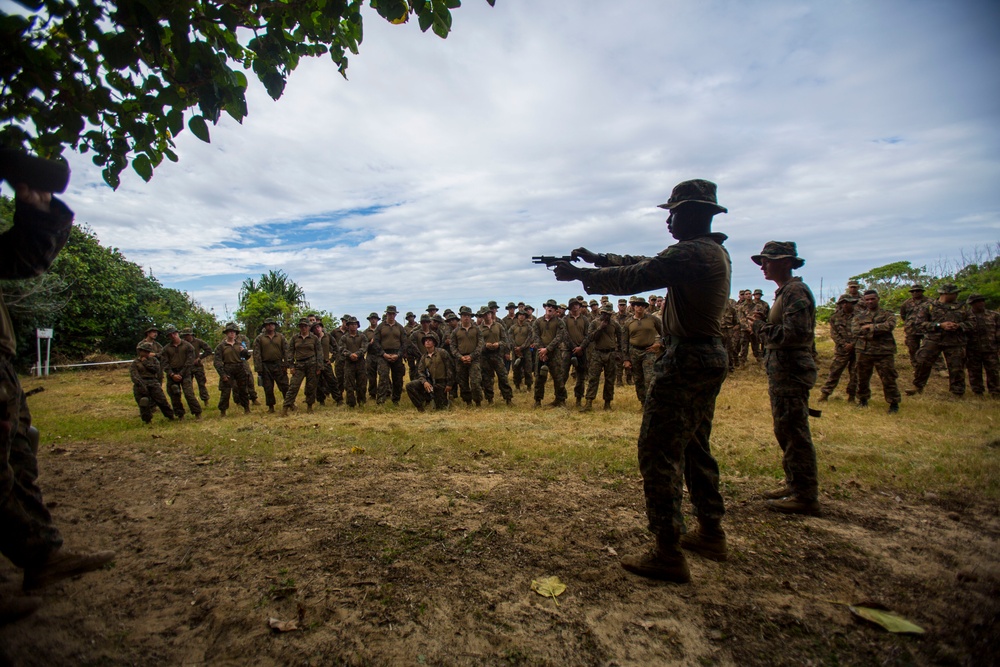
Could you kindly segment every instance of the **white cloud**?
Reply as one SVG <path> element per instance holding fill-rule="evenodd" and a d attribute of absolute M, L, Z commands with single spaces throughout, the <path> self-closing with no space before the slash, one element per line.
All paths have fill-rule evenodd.
<path fill-rule="evenodd" d="M 808 262 L 802 274 L 811 283 L 843 284 L 849 276 L 900 258 L 923 264 L 1000 239 L 1000 93 L 990 83 L 1000 67 L 999 12 L 989 3 L 652 2 L 499 3 L 496 8 L 471 0 L 454 12 L 454 33 L 446 40 L 419 33 L 415 25 L 392 26 L 368 15 L 364 42 L 344 81 L 327 59 L 303 62 L 277 103 L 252 84 L 249 116 L 241 127 L 225 117 L 206 146 L 186 132 L 178 138 L 179 164 L 163 164 L 148 185 L 129 171 L 117 193 L 98 185 L 100 174 L 82 158 L 73 161 L 74 184 L 66 199 L 107 244 L 115 245 L 171 286 L 211 285 L 190 291 L 207 306 L 233 308 L 241 278 L 281 268 L 302 286 L 314 307 L 362 313 L 393 303 L 403 310 L 524 298 L 535 303 L 580 293 L 579 285 L 559 284 L 528 259 L 537 253 L 562 254 L 581 244 L 599 250 L 651 254 L 670 244 L 658 205 L 677 181 L 698 176 L 715 180 L 729 214 L 716 219 L 734 258 L 734 286 L 767 286 L 748 257 L 770 239 L 795 239 Z M 236 249 L 224 245 L 241 239 L 253 245 Z M 315 239 L 300 232 L 315 227 Z"/>

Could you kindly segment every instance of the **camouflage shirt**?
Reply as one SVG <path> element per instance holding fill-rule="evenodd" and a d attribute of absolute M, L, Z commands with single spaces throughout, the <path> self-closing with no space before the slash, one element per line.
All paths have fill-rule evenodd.
<path fill-rule="evenodd" d="M 851 321 L 851 333 L 855 336 L 856 352 L 868 355 L 894 355 L 897 348 L 895 339 L 892 333 L 896 326 L 897 321 L 896 316 L 892 311 L 881 308 L 873 310 L 864 307 L 856 309 L 855 314 Z M 872 325 L 872 329 L 862 333 L 862 326 Z"/>
<path fill-rule="evenodd" d="M 1000 340 L 1000 312 L 986 310 L 982 313 L 973 313 L 970 308 L 968 314 L 969 322 L 971 326 L 968 335 L 967 351 L 971 353 L 977 353 L 982 355 L 997 354 Z"/>
<path fill-rule="evenodd" d="M 900 307 L 899 317 L 903 324 L 906 332 L 911 335 L 918 333 L 914 328 L 915 324 L 915 317 L 921 307 L 929 303 L 930 299 L 923 297 L 918 300 L 912 297 L 903 302 Z"/>
<path fill-rule="evenodd" d="M 829 319 L 829 323 L 831 335 L 837 353 L 846 353 L 846 346 L 855 342 L 855 336 L 851 330 L 851 323 L 855 313 L 848 315 L 839 306 Z"/>
<path fill-rule="evenodd" d="M 188 376 L 192 372 L 197 356 L 194 347 L 186 341 L 181 340 L 179 344 L 175 345 L 171 342 L 163 348 L 159 356 L 161 366 L 164 372 L 168 374 L 178 374 L 184 377 Z"/>
<path fill-rule="evenodd" d="M 773 394 L 794 393 L 809 389 L 815 384 L 817 373 L 813 352 L 815 339 L 815 301 L 810 289 L 799 277 L 795 277 L 777 290 L 773 306 L 766 320 L 755 320 L 753 330 L 761 340 L 766 350 L 765 364 L 769 379 L 769 389 Z"/>
<path fill-rule="evenodd" d="M 956 301 L 952 303 L 944 303 L 938 300 L 932 300 L 922 306 L 915 317 L 915 326 L 917 331 L 924 334 L 926 340 L 932 341 L 944 347 L 957 346 L 964 346 L 967 341 L 967 333 L 971 328 L 965 306 Z M 945 322 L 953 322 L 959 324 L 959 329 L 952 331 L 947 331 L 941 328 L 941 324 Z"/>

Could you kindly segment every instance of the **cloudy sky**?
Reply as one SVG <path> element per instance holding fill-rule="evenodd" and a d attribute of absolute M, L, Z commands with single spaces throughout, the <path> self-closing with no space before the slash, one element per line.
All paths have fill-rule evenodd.
<path fill-rule="evenodd" d="M 346 82 L 326 58 L 305 62 L 292 75 L 283 98 L 274 103 L 254 81 L 248 99 L 250 114 L 241 127 L 225 115 L 208 146 L 186 132 L 177 139 L 180 163 L 163 163 L 148 185 L 128 169 L 117 192 L 106 187 L 86 157 L 71 158 L 75 178 L 65 198 L 105 244 L 116 246 L 168 285 L 188 292 L 220 317 L 234 310 L 242 279 L 280 268 L 301 285 L 314 308 L 362 316 L 389 304 L 419 312 L 431 301 L 441 307 L 478 306 L 488 301 L 565 299 L 581 291 L 529 262 L 533 254 L 563 254 L 580 245 L 599 251 L 655 254 L 671 243 L 659 208 L 676 182 L 694 177 L 714 180 L 729 214 L 715 218 L 734 260 L 734 286 L 773 290 L 749 259 L 768 239 L 795 240 L 807 263 L 801 273 L 818 295 L 831 296 L 853 275 L 898 259 L 933 267 L 1000 242 L 1000 5 L 992 1 L 716 1 L 634 0 L 561 2 L 468 0 L 454 14 L 453 34 L 444 41 L 415 25 L 391 26 L 369 11 L 360 55 L 352 58 Z"/>

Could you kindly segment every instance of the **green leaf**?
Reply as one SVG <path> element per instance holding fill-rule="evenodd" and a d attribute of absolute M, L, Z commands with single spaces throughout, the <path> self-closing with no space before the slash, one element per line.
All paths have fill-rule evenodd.
<path fill-rule="evenodd" d="M 874 623 L 893 633 L 914 634 L 924 634 L 925 630 L 909 621 L 891 612 L 868 607 L 848 605 L 849 610 L 856 615 L 866 620 Z"/>
<path fill-rule="evenodd" d="M 566 585 L 561 582 L 557 576 L 552 576 L 537 580 L 532 580 L 531 585 L 531 589 L 541 596 L 552 598 L 554 603 L 558 607 L 558 603 L 555 598 L 563 593 L 566 589 Z"/>
<path fill-rule="evenodd" d="M 146 154 L 140 154 L 132 160 L 132 167 L 147 183 L 151 180 L 153 169 L 152 165 Z"/>
<path fill-rule="evenodd" d="M 206 143 L 210 143 L 210 136 L 207 124 L 204 118 L 199 115 L 195 115 L 189 120 L 188 125 L 189 128 L 196 137 Z"/>

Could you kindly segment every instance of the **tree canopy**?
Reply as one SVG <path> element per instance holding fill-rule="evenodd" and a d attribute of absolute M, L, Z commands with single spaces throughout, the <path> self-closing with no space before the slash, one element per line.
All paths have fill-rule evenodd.
<path fill-rule="evenodd" d="M 216 124 L 224 111 L 240 123 L 247 114 L 247 71 L 252 72 L 273 99 L 281 97 L 287 78 L 302 58 L 328 55 L 345 78 L 349 54 L 357 54 L 363 35 L 362 7 L 367 4 L 386 20 L 399 25 L 415 15 L 419 28 L 445 38 L 452 28 L 451 10 L 461 6 L 458 0 L 21 0 L 19 4 L 37 13 L 27 15 L 0 13 L 0 145 L 30 147 L 45 158 L 59 156 L 66 147 L 92 154 L 107 183 L 117 189 L 121 173 L 128 164 L 147 182 L 164 158 L 177 162 L 174 138 L 187 128 L 202 141 L 210 142 L 209 123 Z"/>

